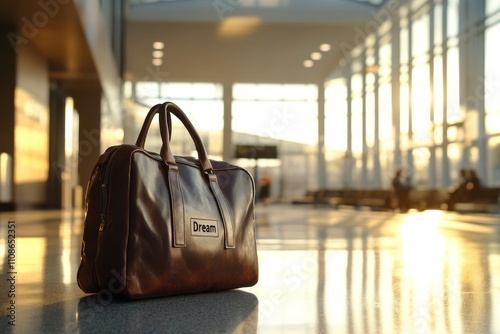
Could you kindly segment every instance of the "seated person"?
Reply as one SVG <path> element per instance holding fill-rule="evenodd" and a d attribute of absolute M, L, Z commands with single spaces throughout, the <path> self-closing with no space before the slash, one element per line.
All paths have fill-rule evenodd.
<path fill-rule="evenodd" d="M 465 202 L 473 200 L 475 194 L 480 187 L 480 181 L 474 169 L 467 172 L 464 168 L 460 172 L 460 180 L 454 189 L 450 192 L 448 201 L 447 202 L 448 210 L 453 210 L 456 202 Z"/>
<path fill-rule="evenodd" d="M 408 211 L 410 207 L 409 194 L 411 187 L 409 180 L 409 178 L 402 178 L 402 169 L 398 169 L 392 181 L 393 190 L 398 202 L 398 206 L 402 214 Z"/>

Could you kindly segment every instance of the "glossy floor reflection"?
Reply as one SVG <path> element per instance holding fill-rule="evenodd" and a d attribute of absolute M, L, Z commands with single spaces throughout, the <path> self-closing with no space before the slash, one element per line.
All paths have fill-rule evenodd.
<path fill-rule="evenodd" d="M 224 292 L 162 298 L 130 302 L 118 300 L 105 293 L 89 296 L 79 291 L 75 281 L 78 266 L 82 229 L 82 214 L 66 212 L 25 212 L 0 214 L 0 265 L 1 271 L 0 294 L 0 332 L 31 333 L 265 333 L 500 333 L 500 215 L 463 215 L 438 211 L 404 214 L 282 205 L 258 206 L 256 213 L 260 270 L 260 282 L 254 287 Z M 15 263 L 9 263 L 8 220 L 15 221 L 16 244 Z M 11 269 L 9 265 L 15 265 L 15 298 L 9 297 Z M 10 303 L 15 300 L 15 327 L 9 325 Z"/>

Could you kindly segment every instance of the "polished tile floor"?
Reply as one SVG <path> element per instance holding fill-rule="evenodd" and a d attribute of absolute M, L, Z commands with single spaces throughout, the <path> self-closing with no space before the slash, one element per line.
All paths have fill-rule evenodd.
<path fill-rule="evenodd" d="M 224 292 L 162 298 L 130 302 L 110 298 L 106 295 L 86 295 L 78 289 L 75 279 L 78 266 L 82 229 L 82 213 L 57 211 L 0 213 L 0 308 L 0 333 L 305 333 L 500 333 L 500 216 L 458 214 L 439 211 L 412 212 L 405 214 L 275 204 L 267 206 L 260 206 L 256 209 L 260 273 L 259 283 L 254 287 Z M 9 236 L 15 230 L 15 248 L 9 247 Z"/>

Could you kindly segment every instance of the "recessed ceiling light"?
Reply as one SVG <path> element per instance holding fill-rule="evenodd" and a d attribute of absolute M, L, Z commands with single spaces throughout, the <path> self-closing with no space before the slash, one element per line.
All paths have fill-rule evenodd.
<path fill-rule="evenodd" d="M 323 52 L 327 52 L 331 50 L 331 45 L 327 43 L 324 43 L 320 45 L 320 50 Z"/>
<path fill-rule="evenodd" d="M 153 43 L 153 48 L 159 50 L 159 49 L 163 49 L 164 47 L 164 43 L 159 41 L 157 41 Z"/>
<path fill-rule="evenodd" d="M 156 58 L 162 58 L 164 54 L 163 51 L 157 50 L 156 50 L 152 52 L 153 57 Z"/>
<path fill-rule="evenodd" d="M 317 52 L 313 52 L 312 54 L 311 52 L 311 59 L 314 60 L 320 60 L 322 56 L 321 53 Z"/>
<path fill-rule="evenodd" d="M 152 60 L 152 64 L 156 66 L 161 66 L 163 62 L 163 60 L 158 58 L 156 58 Z"/>
<path fill-rule="evenodd" d="M 305 60 L 303 64 L 305 66 L 303 67 L 310 68 L 314 65 L 314 62 L 311 60 Z"/>

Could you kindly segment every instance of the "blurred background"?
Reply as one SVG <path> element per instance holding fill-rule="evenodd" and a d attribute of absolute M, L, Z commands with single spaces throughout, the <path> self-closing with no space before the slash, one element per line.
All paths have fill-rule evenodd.
<path fill-rule="evenodd" d="M 111 145 L 134 142 L 148 109 L 158 102 L 173 101 L 186 112 L 202 137 L 211 158 L 231 161 L 248 169 L 256 177 L 271 180 L 270 196 L 277 201 L 289 201 L 314 189 L 390 189 L 394 172 L 402 168 L 416 189 L 447 189 L 460 181 L 459 169 L 475 170 L 484 186 L 500 187 L 500 73 L 498 37 L 500 33 L 500 0 L 249 0 L 20 0 L 0 2 L 0 209 L 82 207 L 86 184 L 99 155 Z M 172 146 L 175 155 L 195 155 L 190 137 L 178 122 L 174 122 Z M 147 150 L 158 152 L 161 144 L 156 123 L 148 135 Z"/>

